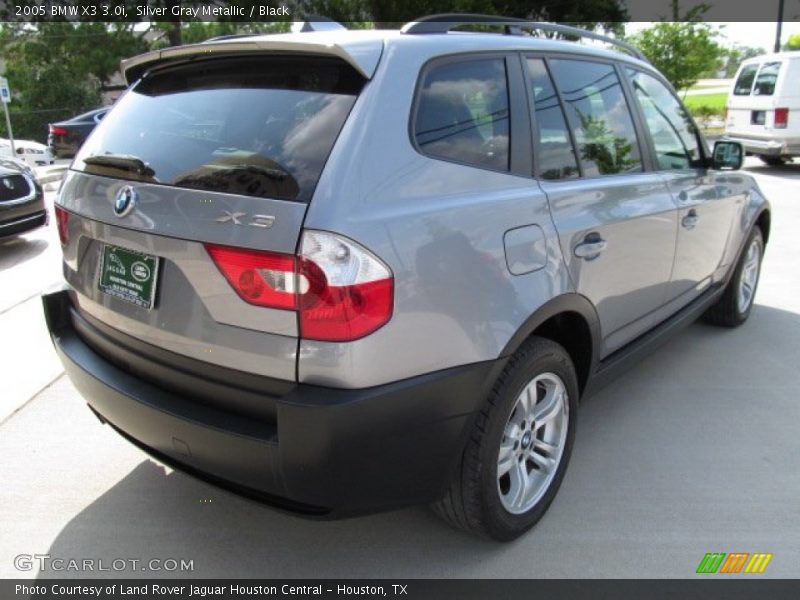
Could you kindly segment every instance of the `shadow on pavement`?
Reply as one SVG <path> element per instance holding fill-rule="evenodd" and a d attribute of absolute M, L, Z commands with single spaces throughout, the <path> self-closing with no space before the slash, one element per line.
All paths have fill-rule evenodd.
<path fill-rule="evenodd" d="M 748 323 L 737 329 L 722 329 L 696 323 L 583 405 L 573 459 L 557 500 L 537 528 L 513 544 L 497 544 L 450 529 L 423 507 L 340 521 L 315 521 L 298 518 L 241 498 L 145 460 L 63 526 L 48 551 L 52 557 L 165 559 L 194 560 L 194 572 L 40 573 L 40 577 L 138 576 L 252 577 L 691 577 L 702 553 L 726 549 L 775 552 L 770 576 L 797 576 L 798 552 L 796 531 L 800 531 L 800 453 L 797 357 L 800 353 L 800 314 L 757 305 Z M 92 464 L 84 464 L 86 477 L 92 477 Z M 95 456 L 100 469 L 105 457 Z"/>
<path fill-rule="evenodd" d="M 0 239 L 0 271 L 10 268 L 25 261 L 32 259 L 41 254 L 48 248 L 49 242 L 44 239 L 29 239 L 23 235 L 5 239 Z"/>

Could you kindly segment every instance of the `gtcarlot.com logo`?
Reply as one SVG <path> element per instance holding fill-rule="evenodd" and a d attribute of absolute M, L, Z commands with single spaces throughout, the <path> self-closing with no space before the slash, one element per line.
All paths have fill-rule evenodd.
<path fill-rule="evenodd" d="M 764 573 L 767 566 L 773 557 L 773 553 L 707 553 L 701 561 L 697 568 L 696 572 L 702 574 L 736 574 L 740 573 L 755 574 Z"/>
<path fill-rule="evenodd" d="M 128 558 L 68 558 L 54 557 L 49 554 L 20 554 L 14 557 L 14 567 L 19 571 L 30 571 L 38 568 L 42 572 L 86 572 L 131 571 L 176 572 L 194 571 L 194 564 L 193 559 L 171 558 L 156 558 L 150 559 Z"/>

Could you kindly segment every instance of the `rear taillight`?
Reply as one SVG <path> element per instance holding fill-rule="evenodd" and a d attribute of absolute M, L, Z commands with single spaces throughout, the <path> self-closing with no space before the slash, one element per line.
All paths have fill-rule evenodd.
<path fill-rule="evenodd" d="M 331 341 L 347 341 L 357 339 L 375 331 L 390 319 L 393 307 L 393 278 L 390 269 L 367 250 L 354 242 L 329 233 L 312 231 L 305 231 L 301 243 L 299 265 L 300 276 L 307 282 L 307 289 L 300 294 L 299 306 L 300 310 L 299 318 L 301 338 Z"/>
<path fill-rule="evenodd" d="M 51 125 L 49 125 L 49 133 L 55 136 L 66 136 L 67 134 L 67 129 L 66 129 L 62 127 L 58 127 Z"/>
<path fill-rule="evenodd" d="M 206 245 L 207 250 L 217 266 L 228 281 L 241 298 L 249 303 L 261 306 L 285 309 L 295 309 L 297 305 L 295 290 L 296 274 L 296 260 L 295 256 L 212 245 Z"/>
<path fill-rule="evenodd" d="M 217 266 L 240 297 L 249 303 L 262 306 L 297 311 L 301 338 L 328 341 L 350 341 L 366 336 L 384 325 L 391 318 L 393 307 L 393 277 L 389 268 L 370 252 L 354 242 L 328 232 L 304 231 L 298 256 L 265 252 L 212 245 L 205 246 Z"/>
<path fill-rule="evenodd" d="M 62 246 L 66 246 L 69 240 L 68 233 L 68 228 L 70 213 L 68 212 L 58 205 L 55 205 L 54 210 L 56 218 L 58 233 Z"/>
<path fill-rule="evenodd" d="M 775 108 L 774 123 L 774 128 L 787 128 L 788 124 L 789 114 L 789 108 Z"/>

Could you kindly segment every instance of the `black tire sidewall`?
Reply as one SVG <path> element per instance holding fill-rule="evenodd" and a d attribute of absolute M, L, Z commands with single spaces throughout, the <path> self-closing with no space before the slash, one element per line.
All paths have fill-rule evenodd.
<path fill-rule="evenodd" d="M 574 442 L 576 427 L 579 391 L 576 374 L 569 356 L 562 347 L 548 340 L 539 340 L 542 350 L 524 356 L 497 391 L 497 402 L 489 420 L 480 456 L 482 466 L 480 483 L 481 503 L 484 512 L 483 519 L 487 531 L 493 538 L 503 541 L 514 539 L 532 527 L 543 515 L 556 495 L 566 471 Z M 535 375 L 551 372 L 559 376 L 567 389 L 569 409 L 568 429 L 565 448 L 555 476 L 542 498 L 527 512 L 519 515 L 511 514 L 503 506 L 497 490 L 497 458 L 506 423 L 520 393 Z"/>
<path fill-rule="evenodd" d="M 763 235 L 758 227 L 754 227 L 747 239 L 742 251 L 732 282 L 733 287 L 731 298 L 737 321 L 741 323 L 747 320 L 752 310 L 755 303 L 755 295 L 757 291 L 761 275 L 761 262 L 763 261 L 764 247 Z M 751 245 L 757 237 L 759 241 L 759 264 L 757 276 L 753 288 L 753 295 L 747 308 L 745 311 L 740 311 L 738 303 L 738 295 L 745 263 L 747 255 Z"/>

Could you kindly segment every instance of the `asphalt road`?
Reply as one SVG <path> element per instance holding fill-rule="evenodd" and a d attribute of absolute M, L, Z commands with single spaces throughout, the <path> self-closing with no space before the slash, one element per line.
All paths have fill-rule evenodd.
<path fill-rule="evenodd" d="M 59 279 L 58 244 L 53 226 L 0 246 L 0 456 L 0 577 L 106 576 L 279 577 L 691 577 L 706 552 L 769 552 L 775 555 L 762 577 L 800 577 L 800 286 L 797 233 L 800 222 L 800 164 L 769 170 L 748 159 L 748 170 L 756 175 L 774 207 L 773 230 L 753 315 L 742 328 L 727 331 L 696 323 L 620 379 L 583 404 L 572 462 L 560 493 L 547 515 L 533 531 L 512 544 L 494 544 L 447 528 L 424 507 L 337 522 L 308 521 L 259 505 L 162 467 L 96 421 L 67 379 L 62 377 L 44 329 L 36 295 Z M 14 568 L 15 555 L 49 554 L 53 558 L 126 560 L 127 571 L 85 572 Z M 129 560 L 171 559 L 194 561 L 192 572 L 142 571 Z"/>

